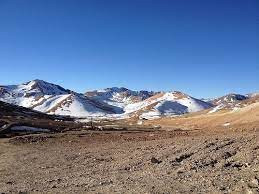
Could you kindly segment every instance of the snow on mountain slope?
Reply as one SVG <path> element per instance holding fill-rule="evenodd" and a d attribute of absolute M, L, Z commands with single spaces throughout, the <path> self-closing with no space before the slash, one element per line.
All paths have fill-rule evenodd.
<path fill-rule="evenodd" d="M 210 108 L 213 106 L 209 103 L 199 100 L 180 92 L 160 92 L 138 91 L 133 91 L 126 88 L 119 88 L 115 87 L 102 90 L 98 90 L 87 92 L 83 95 L 63 88 L 57 85 L 40 80 L 34 80 L 20 85 L 0 86 L 0 100 L 50 114 L 67 115 L 79 117 L 99 117 L 106 118 L 110 117 L 115 118 L 123 118 L 135 115 L 144 118 L 153 118 L 163 116 L 170 116 L 183 114 L 191 112 L 195 112 Z M 224 100 L 235 101 L 230 97 L 225 97 Z M 219 101 L 215 101 L 215 103 L 221 102 L 219 98 Z M 234 97 L 239 99 L 239 96 Z"/>
<path fill-rule="evenodd" d="M 215 106 L 211 111 L 210 109 L 209 113 L 212 113 L 217 112 L 223 109 L 234 109 L 232 110 L 238 109 L 242 107 L 242 103 L 241 102 L 248 99 L 248 97 L 243 95 L 237 94 L 229 94 L 218 98 L 216 98 L 213 100 L 209 102 Z"/>
<path fill-rule="evenodd" d="M 71 94 L 64 94 L 64 95 L 48 96 L 50 95 L 44 96 L 40 99 L 44 99 L 45 100 L 41 100 L 38 104 L 34 106 L 34 109 L 42 112 L 47 112 L 45 113 L 51 112 L 50 110 L 54 109 L 57 105 L 67 99 Z"/>
<path fill-rule="evenodd" d="M 243 95 L 239 94 L 229 94 L 222 97 L 218 98 L 217 98 L 212 101 L 213 104 L 216 105 L 222 104 L 229 105 L 236 104 L 236 103 L 241 101 L 247 99 L 247 97 Z"/>
<path fill-rule="evenodd" d="M 248 98 L 259 96 L 259 92 L 253 92 L 255 93 L 250 93 L 246 95 Z"/>
<path fill-rule="evenodd" d="M 53 114 L 67 115 L 81 117 L 94 115 L 98 116 L 101 115 L 110 114 L 114 113 L 113 107 L 109 105 L 103 103 L 97 102 L 88 98 L 83 95 L 65 89 L 57 85 L 53 84 L 40 80 L 34 80 L 20 85 L 4 86 L 0 86 L 0 100 L 2 101 L 29 108 L 46 113 Z"/>
<path fill-rule="evenodd" d="M 0 100 L 50 114 L 67 115 L 79 117 L 118 117 L 118 118 L 126 116 L 127 117 L 132 114 L 137 114 L 140 112 L 144 115 L 148 116 L 177 115 L 202 110 L 210 107 L 208 103 L 198 100 L 180 92 L 175 92 L 159 93 L 144 91 L 133 91 L 126 88 L 119 88 L 115 87 L 97 91 L 88 92 L 84 95 L 63 88 L 57 85 L 40 80 L 34 80 L 20 85 L 4 86 L 0 86 Z"/>
<path fill-rule="evenodd" d="M 126 106 L 130 104 L 142 101 L 154 95 L 154 92 L 144 91 L 133 91 L 126 88 L 120 87 L 122 88 L 114 87 L 112 88 L 107 88 L 103 90 L 98 90 L 86 92 L 85 95 L 90 98 L 100 102 L 106 103 L 113 106 L 117 107 L 116 112 L 117 113 L 123 113 Z"/>
<path fill-rule="evenodd" d="M 47 98 L 51 96 L 57 95 L 68 94 L 71 92 L 57 85 L 45 82 L 41 80 L 34 80 L 29 82 L 18 85 L 0 86 L 0 99 L 7 102 L 18 105 L 26 107 L 31 107 L 44 100 L 43 96 L 44 97 Z"/>
<path fill-rule="evenodd" d="M 67 96 L 62 100 L 57 103 L 55 103 L 56 105 L 48 110 L 47 113 L 62 115 L 71 115 L 72 112 L 74 117 L 79 117 L 98 116 L 103 116 L 107 114 L 113 114 L 113 107 L 105 105 L 106 104 L 101 104 L 90 99 L 82 95 L 69 94 L 71 95 Z"/>
<path fill-rule="evenodd" d="M 34 80 L 32 81 L 18 85 L 0 86 L 0 87 L 4 89 L 2 90 L 8 93 L 12 92 L 13 94 L 17 94 L 17 97 L 22 96 L 20 95 L 27 94 L 24 96 L 29 97 L 27 96 L 44 95 L 55 95 L 66 94 L 70 92 L 70 90 L 67 90 L 57 85 L 40 80 Z"/>
<path fill-rule="evenodd" d="M 127 114 L 134 113 L 138 113 L 141 118 L 145 118 L 147 119 L 154 118 L 162 116 L 169 116 L 178 115 L 191 112 L 195 112 L 210 108 L 211 106 L 210 104 L 200 100 L 194 98 L 187 95 L 183 93 L 179 92 L 175 91 L 177 92 L 170 92 L 162 93 L 162 92 L 143 101 L 132 104 L 127 105 L 124 110 Z"/>

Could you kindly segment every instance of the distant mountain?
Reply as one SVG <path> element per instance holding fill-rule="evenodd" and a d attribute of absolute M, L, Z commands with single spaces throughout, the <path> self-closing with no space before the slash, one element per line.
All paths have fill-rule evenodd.
<path fill-rule="evenodd" d="M 246 95 L 247 97 L 251 98 L 252 97 L 259 96 L 259 92 L 253 92 L 255 93 L 250 93 Z"/>
<path fill-rule="evenodd" d="M 90 99 L 81 94 L 63 88 L 57 85 L 40 80 L 34 80 L 20 85 L 0 86 L 0 100 L 6 102 L 40 111 L 45 113 L 63 115 L 69 115 L 79 117 L 83 117 L 95 115 L 102 116 L 102 115 L 114 113 L 113 107 Z"/>
<path fill-rule="evenodd" d="M 20 85 L 14 85 L 4 86 L 0 86 L 1 95 L 8 95 L 8 94 L 14 98 L 23 96 L 28 97 L 33 96 L 52 95 L 56 95 L 67 94 L 71 92 L 70 90 L 67 90 L 57 85 L 40 80 L 36 80 L 38 79 L 32 81 L 24 83 Z"/>
<path fill-rule="evenodd" d="M 108 104 L 112 106 L 117 107 L 116 112 L 116 113 L 120 114 L 125 112 L 124 109 L 127 105 L 138 102 L 142 101 L 154 95 L 155 93 L 156 92 L 144 91 L 136 91 L 130 90 L 126 88 L 120 87 L 121 88 L 115 87 L 111 87 L 113 88 L 107 88 L 103 90 L 99 90 L 89 91 L 85 93 L 85 96 L 96 101 L 103 103 Z"/>
<path fill-rule="evenodd" d="M 40 80 L 34 80 L 29 82 L 18 85 L 4 86 L 0 86 L 0 100 L 6 102 L 40 111 L 48 114 L 67 115 L 78 117 L 104 117 L 108 116 L 115 117 L 138 115 L 141 117 L 148 117 L 176 115 L 202 110 L 211 107 L 210 104 L 194 98 L 180 92 L 165 92 L 139 91 L 135 91 L 124 88 L 113 87 L 100 90 L 89 91 L 84 94 L 80 94 L 67 89 L 65 89 L 60 86 Z"/>
<path fill-rule="evenodd" d="M 223 105 L 228 106 L 236 105 L 238 103 L 243 100 L 246 100 L 248 97 L 244 95 L 238 94 L 230 94 L 223 96 L 219 98 L 217 98 L 211 101 L 211 103 L 215 105 L 215 106 L 223 104 Z"/>
<path fill-rule="evenodd" d="M 216 99 L 214 98 L 202 98 L 199 100 L 210 103 L 211 102 Z"/>
<path fill-rule="evenodd" d="M 223 109 L 234 109 L 241 108 L 243 106 L 241 102 L 248 99 L 249 97 L 244 95 L 238 94 L 234 94 L 232 93 L 218 98 L 216 98 L 209 102 L 215 106 L 209 113 L 213 113 Z"/>
<path fill-rule="evenodd" d="M 229 94 L 219 98 L 200 100 L 178 91 L 170 92 L 136 91 L 131 90 L 123 87 L 115 87 L 98 90 L 89 91 L 84 94 L 81 94 L 64 88 L 58 85 L 46 82 L 42 80 L 33 80 L 22 84 L 16 85 L 0 86 L 0 100 L 12 104 L 21 106 L 45 113 L 60 115 L 67 115 L 77 117 L 88 117 L 117 118 L 134 117 L 150 119 L 165 116 L 173 116 L 200 111 L 206 109 L 211 113 L 226 109 L 230 110 L 246 106 L 250 104 L 258 101 L 259 97 L 258 93 L 253 93 L 248 95 L 234 94 Z"/>
<path fill-rule="evenodd" d="M 211 107 L 211 104 L 205 102 L 194 98 L 180 92 L 163 92 L 141 91 L 133 91 L 126 88 L 120 88 L 114 87 L 102 90 L 98 90 L 86 92 L 85 95 L 90 98 L 96 101 L 108 104 L 117 107 L 116 113 L 131 116 L 137 116 L 149 119 L 158 117 L 163 116 L 168 116 L 179 115 L 191 112 L 194 112 L 206 109 Z"/>
<path fill-rule="evenodd" d="M 208 103 L 192 97 L 188 95 L 181 92 L 175 91 L 173 92 L 161 92 L 143 101 L 131 104 L 125 107 L 125 112 L 128 113 L 132 113 L 136 115 L 136 113 L 139 117 L 148 119 L 152 118 L 156 118 L 162 116 L 170 116 L 179 115 L 192 112 L 196 112 L 213 107 Z"/>

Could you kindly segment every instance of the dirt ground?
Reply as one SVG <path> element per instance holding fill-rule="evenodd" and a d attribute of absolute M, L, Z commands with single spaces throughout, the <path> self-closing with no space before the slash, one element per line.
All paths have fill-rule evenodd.
<path fill-rule="evenodd" d="M 259 193 L 259 130 L 241 131 L 234 131 L 225 129 L 217 131 L 205 131 L 201 130 L 187 131 L 147 131 L 143 130 L 135 131 L 73 131 L 56 134 L 38 134 L 9 138 L 0 139 L 0 193 L 102 193 L 222 193 Z"/>
<path fill-rule="evenodd" d="M 226 128 L 232 130 L 242 130 L 253 129 L 258 130 L 259 126 L 259 102 L 258 102 L 237 110 L 224 110 L 216 112 L 212 114 L 208 114 L 208 110 L 206 110 L 189 114 L 184 114 L 184 115 L 171 118 L 167 117 L 162 118 L 153 120 L 145 121 L 146 124 L 157 125 L 161 126 L 164 128 L 168 127 L 170 128 L 175 127 L 173 128 L 192 129 L 205 129 L 211 131 L 215 130 L 217 128 Z"/>

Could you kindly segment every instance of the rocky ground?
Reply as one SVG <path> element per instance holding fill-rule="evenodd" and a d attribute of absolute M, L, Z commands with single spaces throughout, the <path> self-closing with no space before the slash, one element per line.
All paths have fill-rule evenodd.
<path fill-rule="evenodd" d="M 72 131 L 55 134 L 38 134 L 0 139 L 0 192 L 5 193 L 87 193 L 259 193 L 259 143 L 258 130 L 235 132 L 224 129 L 216 132 L 196 130 L 192 131 L 157 131 L 153 130 L 125 131 Z"/>
<path fill-rule="evenodd" d="M 32 131 L 27 129 L 32 128 L 36 130 L 43 129 L 54 133 L 73 129 L 77 129 L 88 123 L 84 124 L 75 122 L 74 123 L 75 119 L 67 116 L 63 116 L 51 115 L 46 114 L 23 107 L 10 104 L 0 101 L 0 138 L 6 137 L 10 137 L 23 134 L 32 133 Z M 22 128 L 26 127 L 27 131 L 21 130 L 14 130 L 15 127 Z"/>

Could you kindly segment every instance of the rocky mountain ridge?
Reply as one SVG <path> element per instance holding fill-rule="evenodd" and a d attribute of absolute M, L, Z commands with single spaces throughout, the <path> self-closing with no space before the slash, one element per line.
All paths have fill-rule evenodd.
<path fill-rule="evenodd" d="M 55 84 L 49 83 L 45 81 L 36 79 L 22 84 L 16 85 L 0 86 L 0 100 L 9 103 L 21 106 L 49 114 L 64 115 L 75 117 L 98 117 L 103 118 L 107 117 L 118 118 L 122 118 L 136 116 L 140 118 L 150 119 L 165 116 L 174 116 L 210 109 L 211 112 L 215 112 L 222 109 L 231 109 L 241 107 L 240 103 L 251 98 L 254 98 L 255 94 L 247 95 L 231 94 L 208 101 L 204 101 L 190 96 L 179 91 L 167 92 L 142 91 L 135 91 L 122 87 L 113 87 L 100 90 L 89 91 L 84 94 L 78 93 Z"/>

